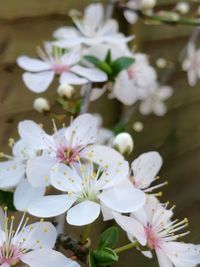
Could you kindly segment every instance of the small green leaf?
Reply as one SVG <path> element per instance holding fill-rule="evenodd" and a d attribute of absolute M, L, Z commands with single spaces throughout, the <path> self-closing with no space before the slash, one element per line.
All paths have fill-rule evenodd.
<path fill-rule="evenodd" d="M 132 65 L 135 60 L 133 58 L 125 57 L 121 57 L 117 59 L 118 60 L 113 61 L 111 66 L 113 71 L 113 73 L 115 76 L 120 72 L 125 69 L 126 69 L 131 65 Z"/>
<path fill-rule="evenodd" d="M 110 48 L 107 53 L 104 61 L 109 65 L 110 65 L 112 61 L 112 56 Z"/>
<path fill-rule="evenodd" d="M 102 62 L 97 58 L 95 57 L 90 55 L 86 55 L 85 57 L 84 55 L 84 59 L 88 61 L 96 66 L 100 63 L 98 62 Z"/>
<path fill-rule="evenodd" d="M 115 227 L 111 227 L 107 229 L 101 234 L 99 244 L 98 248 L 99 247 L 101 249 L 105 247 L 108 247 L 113 248 L 116 244 L 118 241 L 118 229 Z"/>
<path fill-rule="evenodd" d="M 97 267 L 97 266 L 94 259 L 94 253 L 91 251 L 90 251 L 88 259 L 88 267 Z"/>
<path fill-rule="evenodd" d="M 118 261 L 118 256 L 115 252 L 115 251 L 110 248 L 106 247 L 105 248 L 98 250 L 94 253 L 95 261 L 98 262 L 98 265 L 109 265 Z"/>

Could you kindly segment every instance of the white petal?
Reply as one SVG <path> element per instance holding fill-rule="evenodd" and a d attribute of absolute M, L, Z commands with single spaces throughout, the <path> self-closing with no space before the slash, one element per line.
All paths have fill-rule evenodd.
<path fill-rule="evenodd" d="M 55 32 L 54 30 L 53 36 L 54 38 L 59 39 L 67 39 L 74 38 L 78 36 L 79 36 L 78 32 L 75 27 L 69 27 L 65 26 L 67 27 L 62 27 L 58 28 Z"/>
<path fill-rule="evenodd" d="M 128 11 L 128 10 L 124 12 L 124 16 L 129 23 L 132 24 L 136 23 L 136 22 L 138 18 L 137 14 L 131 11 Z"/>
<path fill-rule="evenodd" d="M 132 168 L 135 184 L 136 187 L 142 189 L 149 187 L 149 185 L 153 182 L 161 167 L 163 162 L 161 157 L 159 153 L 154 151 L 150 152 L 144 153 L 143 154 L 133 161 L 131 166 Z"/>
<path fill-rule="evenodd" d="M 172 96 L 173 92 L 173 89 L 169 86 L 163 86 L 158 90 L 157 94 L 160 99 L 164 101 L 165 100 Z"/>
<path fill-rule="evenodd" d="M 9 160 L 11 161 L 0 162 L 0 188 L 3 189 L 9 189 L 14 187 L 17 186 L 21 179 L 24 177 L 25 173 L 25 167 L 20 161 L 14 160 Z"/>
<path fill-rule="evenodd" d="M 52 71 L 43 71 L 45 72 L 35 73 L 31 73 L 27 72 L 23 74 L 23 80 L 26 86 L 32 91 L 36 93 L 41 93 L 47 90 L 49 86 L 53 80 L 54 76 L 54 72 Z"/>
<path fill-rule="evenodd" d="M 173 267 L 173 264 L 172 263 L 164 252 L 160 249 L 156 250 L 156 252 L 159 264 L 159 267 Z"/>
<path fill-rule="evenodd" d="M 21 243 L 22 248 L 34 250 L 36 249 L 40 249 L 41 245 L 44 248 L 48 248 L 50 249 L 54 247 L 57 237 L 57 233 L 56 229 L 51 222 L 37 222 L 29 225 L 24 228 L 24 229 L 14 236 L 13 241 L 12 239 L 12 244 L 15 244 L 17 247 L 17 244 Z"/>
<path fill-rule="evenodd" d="M 90 101 L 96 101 L 98 99 L 105 93 L 106 89 L 102 88 L 93 88 L 90 95 Z"/>
<path fill-rule="evenodd" d="M 96 82 L 100 82 L 107 81 L 108 78 L 107 77 L 106 73 L 102 71 L 95 68 L 88 68 L 76 65 L 77 66 L 72 67 L 71 70 L 73 72 L 88 79 L 90 81 Z"/>
<path fill-rule="evenodd" d="M 164 116 L 166 114 L 167 110 L 167 108 L 164 102 L 158 101 L 156 101 L 152 107 L 152 109 L 155 115 L 160 116 Z"/>
<path fill-rule="evenodd" d="M 38 198 L 43 196 L 45 192 L 45 188 L 39 187 L 41 188 L 36 188 L 31 186 L 29 182 L 26 180 L 22 180 L 18 186 L 17 187 L 14 193 L 14 204 L 17 210 L 23 211 L 27 209 L 31 202 Z"/>
<path fill-rule="evenodd" d="M 66 195 L 50 195 L 52 196 L 47 196 L 39 198 L 30 204 L 28 208 L 28 212 L 33 215 L 39 217 L 51 217 L 59 215 L 63 213 L 69 209 L 72 206 L 76 199 L 75 197 L 70 197 Z"/>
<path fill-rule="evenodd" d="M 124 178 L 124 181 L 120 182 L 117 186 L 110 189 L 104 191 L 99 195 L 99 199 L 107 206 L 113 210 L 119 212 L 123 212 L 123 213 L 136 211 L 137 210 L 143 206 L 145 202 L 145 195 L 141 190 L 135 189 L 129 181 L 128 178 L 126 181 Z"/>
<path fill-rule="evenodd" d="M 39 59 L 37 59 L 25 56 L 21 56 L 17 58 L 17 64 L 22 68 L 27 71 L 33 72 L 37 72 L 44 71 L 50 69 L 50 65 L 47 63 Z"/>
<path fill-rule="evenodd" d="M 141 251 L 142 254 L 146 257 L 152 259 L 153 257 L 153 255 L 151 251 Z"/>
<path fill-rule="evenodd" d="M 84 78 L 82 78 L 75 74 L 70 72 L 65 73 L 61 74 L 60 78 L 59 80 L 60 84 L 66 84 L 64 83 L 68 84 L 75 85 L 80 85 L 88 83 L 88 80 Z"/>
<path fill-rule="evenodd" d="M 80 203 L 71 208 L 67 213 L 67 222 L 72 225 L 80 226 L 89 224 L 96 220 L 98 217 L 100 213 L 100 205 L 92 201 L 87 200 L 85 201 Z"/>
<path fill-rule="evenodd" d="M 152 104 L 151 100 L 147 99 L 143 101 L 142 101 L 139 107 L 139 110 L 142 115 L 149 115 L 152 111 Z"/>
<path fill-rule="evenodd" d="M 99 26 L 102 22 L 104 14 L 104 9 L 102 5 L 103 4 L 97 3 L 93 4 L 91 4 L 87 7 L 86 8 L 84 12 L 84 22 L 94 29 Z"/>
<path fill-rule="evenodd" d="M 50 175 L 51 184 L 57 189 L 65 192 L 70 191 L 76 192 L 78 189 L 82 187 L 81 183 L 82 181 L 75 170 L 73 170 L 68 166 L 64 164 L 60 163 L 52 167 Z"/>
<path fill-rule="evenodd" d="M 113 165 L 115 164 L 119 166 L 124 162 L 124 157 L 118 152 L 114 149 L 106 146 L 100 145 L 95 145 L 92 149 L 88 148 L 88 154 L 86 150 L 85 149 L 86 157 L 89 159 L 104 167 L 108 165 Z"/>
<path fill-rule="evenodd" d="M 21 137 L 24 144 L 26 146 L 38 149 L 48 149 L 50 144 L 53 142 L 52 137 L 46 134 L 44 131 L 38 124 L 33 121 L 29 120 L 23 120 L 25 121 L 21 121 L 18 125 L 18 130 L 20 137 Z"/>
<path fill-rule="evenodd" d="M 142 246 L 146 245 L 147 241 L 147 238 L 146 238 L 144 226 L 139 222 L 133 218 L 126 216 L 121 215 L 117 213 L 114 213 L 114 217 L 116 221 L 121 227 L 121 228 L 125 231 L 130 235 L 138 240 L 138 241 Z"/>
<path fill-rule="evenodd" d="M 35 250 L 24 254 L 21 258 L 22 261 L 32 267 L 56 267 L 60 266 L 67 267 L 80 267 L 80 265 L 78 263 L 71 260 L 66 257 L 61 253 L 57 251 L 48 249 L 38 249 L 40 250 Z"/>
<path fill-rule="evenodd" d="M 79 115 L 72 123 L 68 129 L 68 130 L 66 133 L 66 137 L 67 139 L 71 138 L 72 133 L 74 136 L 73 140 L 75 145 L 75 146 L 80 145 L 85 146 L 89 144 L 93 144 L 96 141 L 97 137 L 98 128 L 97 127 L 97 121 L 95 117 L 93 115 L 89 114 L 81 114 L 83 115 Z"/>
<path fill-rule="evenodd" d="M 102 201 L 101 203 L 101 210 L 103 217 L 103 219 L 104 221 L 111 220 L 114 218 L 113 215 L 113 213 L 111 209 L 106 206 Z"/>
<path fill-rule="evenodd" d="M 38 157 L 30 158 L 27 163 L 26 174 L 27 174 L 27 178 L 30 183 L 33 187 L 44 187 L 49 185 L 50 183 L 50 171 L 57 161 L 57 159 L 53 157 L 47 156 L 40 156 Z"/>

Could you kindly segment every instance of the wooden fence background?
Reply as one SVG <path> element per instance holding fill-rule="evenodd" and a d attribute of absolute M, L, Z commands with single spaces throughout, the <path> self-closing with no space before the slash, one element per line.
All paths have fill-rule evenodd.
<path fill-rule="evenodd" d="M 151 150 L 158 150 L 164 158 L 164 165 L 161 172 L 162 180 L 169 180 L 169 186 L 164 189 L 164 201 L 169 200 L 173 204 L 177 204 L 176 216 L 180 218 L 189 217 L 191 234 L 186 240 L 196 243 L 200 243 L 200 124 L 200 91 L 199 84 L 193 88 L 188 87 L 185 73 L 179 69 L 171 79 L 170 84 L 175 89 L 173 97 L 168 101 L 169 111 L 165 117 L 161 118 L 154 116 L 142 117 L 136 113 L 131 119 L 129 129 L 133 134 L 136 146 L 132 159 L 143 152 Z M 28 0 L 7 0 L 1 2 L 0 13 L 0 138 L 0 151 L 8 151 L 7 144 L 8 137 L 17 137 L 16 128 L 19 121 L 25 119 L 33 119 L 44 124 L 49 128 L 49 123 L 45 117 L 32 110 L 32 102 L 35 95 L 26 89 L 21 78 L 22 72 L 15 63 L 16 57 L 22 54 L 35 55 L 35 47 L 44 41 L 51 39 L 51 32 L 59 27 L 68 23 L 67 13 L 70 8 L 82 8 L 91 1 L 83 0 Z M 136 42 L 139 50 L 150 55 L 150 59 L 153 64 L 158 57 L 164 57 L 173 62 L 182 48 L 193 28 L 184 26 L 151 26 L 145 25 L 141 22 L 134 26 L 129 26 L 121 22 L 129 32 L 133 32 L 137 34 Z M 91 110 L 96 111 L 101 110 L 107 126 L 112 125 L 118 118 L 123 110 L 118 102 L 102 99 L 98 104 L 92 105 Z M 147 260 L 137 252 L 128 252 L 121 255 L 121 263 L 115 266 L 135 266 L 139 267 L 146 266 L 157 266 L 156 262 Z M 137 134 L 132 129 L 132 123 L 139 119 L 144 122 L 144 132 Z M 169 6 L 176 2 L 173 0 L 162 0 L 158 4 Z M 55 87 L 51 87 L 45 95 L 50 98 L 55 95 Z M 121 238 L 123 243 L 127 242 L 126 237 L 122 233 Z M 94 234 L 104 226 L 100 226 L 98 230 L 94 230 Z"/>

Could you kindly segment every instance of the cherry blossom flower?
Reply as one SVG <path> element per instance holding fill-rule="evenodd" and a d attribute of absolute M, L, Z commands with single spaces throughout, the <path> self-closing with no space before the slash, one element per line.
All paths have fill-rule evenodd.
<path fill-rule="evenodd" d="M 112 19 L 104 20 L 104 10 L 103 6 L 99 3 L 95 3 L 88 6 L 85 10 L 83 18 L 79 18 L 76 14 L 72 16 L 73 21 L 76 27 L 62 27 L 58 29 L 54 32 L 54 37 L 59 40 L 55 44 L 62 47 L 66 48 L 67 47 L 71 47 L 82 44 L 89 46 L 97 45 L 103 43 L 108 43 L 116 45 L 125 43 L 131 40 L 133 37 L 128 37 L 126 38 L 123 34 L 118 32 L 118 24 L 116 20 Z"/>
<path fill-rule="evenodd" d="M 43 195 L 44 195 L 45 187 L 36 188 L 32 187 L 28 180 L 26 178 L 26 173 L 27 161 L 32 157 L 36 156 L 35 151 L 30 149 L 25 146 L 21 139 L 14 144 L 13 149 L 13 156 L 3 154 L 2 156 L 8 159 L 7 161 L 0 162 L 0 189 L 7 190 L 15 189 L 14 194 L 14 203 L 15 207 L 19 210 L 25 210 L 32 200 Z M 23 199 L 22 197 L 23 194 Z"/>
<path fill-rule="evenodd" d="M 159 178 L 157 175 L 162 165 L 163 160 L 162 159 L 159 153 L 155 151 L 151 151 L 151 152 L 144 153 L 142 154 L 132 162 L 131 167 L 131 174 L 130 179 L 131 181 L 135 187 L 142 190 L 146 193 L 152 192 L 152 191 L 161 187 L 167 184 L 167 182 L 165 182 L 151 187 L 149 186 Z"/>
<path fill-rule="evenodd" d="M 38 222 L 31 224 L 27 225 L 29 218 L 25 218 L 24 214 L 15 232 L 14 229 L 14 215 L 9 218 L 7 216 L 7 210 L 5 207 L 5 212 L 4 227 L 0 229 L 1 234 L 0 239 L 0 265 L 3 267 L 7 267 L 14 266 L 20 263 L 24 263 L 32 267 L 52 267 L 63 266 L 76 267 L 80 266 L 79 264 L 66 257 L 58 251 L 53 250 L 57 237 L 57 232 L 54 226 L 49 222 Z"/>
<path fill-rule="evenodd" d="M 193 267 L 197 266 L 200 262 L 200 245 L 187 244 L 180 242 L 175 241 L 190 232 L 179 233 L 182 229 L 186 227 L 188 223 L 186 218 L 180 222 L 177 220 L 171 220 L 173 214 L 172 209 L 166 209 L 167 205 L 164 205 L 158 202 L 158 200 L 152 196 L 148 196 L 145 206 L 145 212 L 139 210 L 133 213 L 132 213 L 130 217 L 122 215 L 115 213 L 114 215 L 115 219 L 122 229 L 126 231 L 131 242 L 136 240 L 143 246 L 148 246 L 150 250 L 154 250 L 157 256 L 158 261 L 160 267 L 181 267 L 185 266 L 189 267 Z M 153 257 L 150 251 L 144 251 L 143 254 L 149 257 Z"/>
<path fill-rule="evenodd" d="M 86 165 L 82 165 L 78 168 L 71 168 L 64 164 L 55 165 L 51 170 L 50 178 L 53 186 L 59 190 L 67 193 L 68 194 L 54 195 L 38 198 L 36 201 L 32 202 L 28 208 L 28 212 L 34 216 L 43 217 L 50 217 L 59 215 L 67 211 L 67 216 L 66 218 L 68 223 L 74 225 L 86 225 L 92 223 L 99 215 L 103 204 L 109 209 L 120 212 L 126 213 L 137 210 L 142 207 L 145 201 L 145 194 L 141 191 L 132 187 L 130 181 L 126 179 L 129 169 L 128 162 L 124 161 L 117 164 L 108 164 L 105 168 L 100 167 L 96 170 L 92 162 Z"/>
<path fill-rule="evenodd" d="M 75 49 L 68 52 L 62 53 L 62 49 L 56 48 L 54 49 L 48 46 L 45 46 L 45 50 L 39 49 L 38 52 L 41 59 L 37 59 L 24 56 L 20 56 L 17 60 L 18 65 L 22 68 L 27 71 L 23 75 L 23 80 L 26 86 L 32 91 L 36 93 L 41 93 L 47 90 L 47 89 L 53 80 L 55 75 L 59 75 L 59 80 L 60 84 L 64 84 L 81 85 L 89 82 L 88 81 L 98 82 L 107 81 L 107 75 L 103 72 L 97 69 L 93 68 L 87 68 L 80 65 L 81 55 L 79 50 Z"/>
<path fill-rule="evenodd" d="M 153 113 L 158 116 L 163 116 L 166 114 L 167 110 L 166 104 L 163 102 L 166 100 L 173 94 L 173 91 L 171 87 L 167 86 L 160 86 L 155 84 L 154 86 L 155 90 L 152 90 L 147 97 L 144 97 L 141 101 L 141 103 L 139 109 L 141 113 L 141 114 L 146 115 Z"/>
<path fill-rule="evenodd" d="M 149 64 L 147 59 L 145 55 L 141 54 L 133 54 L 133 59 L 134 57 L 135 61 L 128 69 L 121 72 L 118 76 L 114 85 L 112 93 L 112 97 L 116 98 L 121 102 L 126 105 L 132 105 L 138 100 L 148 95 L 150 90 L 154 90 L 154 85 L 156 81 L 156 75 L 155 71 Z"/>
<path fill-rule="evenodd" d="M 200 77 L 200 49 L 196 50 L 195 45 L 193 42 L 190 42 L 187 49 L 187 56 L 183 63 L 182 67 L 184 71 L 187 71 L 188 78 L 188 82 L 190 86 L 195 86 L 197 82 L 197 81 Z"/>

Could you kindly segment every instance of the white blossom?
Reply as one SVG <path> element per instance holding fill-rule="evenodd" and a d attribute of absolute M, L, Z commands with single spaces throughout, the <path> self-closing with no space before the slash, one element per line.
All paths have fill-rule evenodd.
<path fill-rule="evenodd" d="M 57 232 L 54 226 L 49 222 L 38 222 L 27 225 L 29 218 L 25 218 L 24 214 L 16 230 L 14 230 L 14 223 L 15 219 L 12 215 L 10 219 L 7 216 L 7 208 L 5 208 L 5 218 L 1 217 L 1 221 L 4 226 L 0 230 L 1 233 L 0 238 L 0 265 L 3 267 L 17 266 L 17 264 L 22 263 L 26 264 L 32 267 L 52 267 L 63 266 L 76 267 L 80 266 L 79 264 L 66 257 L 58 251 L 53 250 L 57 237 Z"/>
<path fill-rule="evenodd" d="M 187 51 L 187 56 L 183 62 L 182 69 L 187 72 L 188 78 L 188 82 L 190 86 L 195 86 L 197 82 L 197 81 L 200 77 L 200 49 L 196 50 L 195 45 L 192 41 L 188 44 Z"/>
<path fill-rule="evenodd" d="M 138 209 L 143 206 L 145 200 L 145 196 L 143 192 L 133 187 L 128 179 L 126 179 L 129 169 L 127 161 L 122 161 L 117 164 L 113 163 L 109 164 L 103 168 L 99 166 L 96 170 L 92 163 L 85 165 L 81 165 L 75 168 L 71 168 L 67 165 L 61 164 L 54 166 L 51 170 L 50 178 L 53 186 L 59 190 L 67 193 L 68 194 L 54 195 L 42 197 L 31 203 L 28 209 L 29 213 L 36 216 L 43 217 L 50 217 L 59 215 L 67 211 L 67 216 L 66 218 L 68 223 L 74 225 L 84 225 L 89 224 L 96 220 L 100 213 L 102 204 L 104 205 L 109 209 L 120 212 L 127 213 Z M 111 162 L 115 162 L 114 157 Z"/>
<path fill-rule="evenodd" d="M 41 113 L 47 111 L 51 110 L 50 109 L 50 105 L 49 102 L 46 98 L 40 97 L 38 98 L 36 98 L 33 103 L 33 108 L 37 111 Z"/>
<path fill-rule="evenodd" d="M 56 48 L 55 49 L 45 46 L 45 50 L 39 49 L 38 51 L 41 59 L 37 59 L 26 56 L 20 56 L 17 60 L 18 65 L 22 68 L 27 71 L 23 75 L 23 80 L 26 86 L 32 91 L 36 93 L 41 93 L 47 90 L 47 89 L 53 80 L 55 75 L 59 75 L 59 80 L 60 84 L 82 85 L 83 84 L 88 83 L 88 81 L 98 82 L 107 81 L 107 75 L 103 72 L 95 68 L 87 68 L 80 65 L 81 55 L 79 49 L 74 49 L 68 52 L 62 53 L 62 49 Z"/>
<path fill-rule="evenodd" d="M 181 267 L 185 266 L 189 267 L 193 267 L 197 266 L 200 262 L 200 245 L 187 244 L 175 241 L 185 235 L 189 233 L 189 232 L 180 233 L 180 230 L 184 229 L 188 224 L 187 218 L 181 221 L 175 220 L 171 220 L 173 214 L 172 209 L 166 209 L 168 204 L 164 205 L 159 203 L 157 199 L 152 196 L 148 196 L 146 203 L 143 210 L 131 213 L 130 217 L 122 215 L 115 213 L 114 215 L 115 219 L 122 229 L 126 231 L 131 242 L 133 242 L 136 240 L 143 246 L 147 246 L 150 250 L 155 251 L 160 267 Z M 152 253 L 148 251 L 141 252 L 148 257 L 152 257 Z"/>
<path fill-rule="evenodd" d="M 116 20 L 112 19 L 104 20 L 104 9 L 101 3 L 94 3 L 96 4 L 91 4 L 85 9 L 84 16 L 80 18 L 75 14 L 72 18 L 74 23 L 76 27 L 62 27 L 58 29 L 54 32 L 54 37 L 59 40 L 54 44 L 65 48 L 70 46 L 70 47 L 82 44 L 89 46 L 97 45 L 103 43 L 109 43 L 114 45 L 123 44 L 127 42 L 133 38 L 129 37 L 126 38 L 123 34 L 118 32 L 118 24 Z"/>
<path fill-rule="evenodd" d="M 173 91 L 171 87 L 167 86 L 160 86 L 156 84 L 154 84 L 152 92 L 149 91 L 149 94 L 141 100 L 141 102 L 139 108 L 141 114 L 146 115 L 153 113 L 158 116 L 162 116 L 166 114 L 167 110 L 166 104 L 163 102 L 166 100 L 173 94 Z"/>
<path fill-rule="evenodd" d="M 72 86 L 68 84 L 60 84 L 57 90 L 58 95 L 62 97 L 66 97 L 70 99 L 74 94 L 75 92 L 75 88 Z"/>
<path fill-rule="evenodd" d="M 120 153 L 124 155 L 125 154 L 130 154 L 132 152 L 134 145 L 133 139 L 132 138 L 130 134 L 125 132 L 122 132 L 115 136 L 114 140 L 113 141 L 113 147 L 119 151 Z"/>

